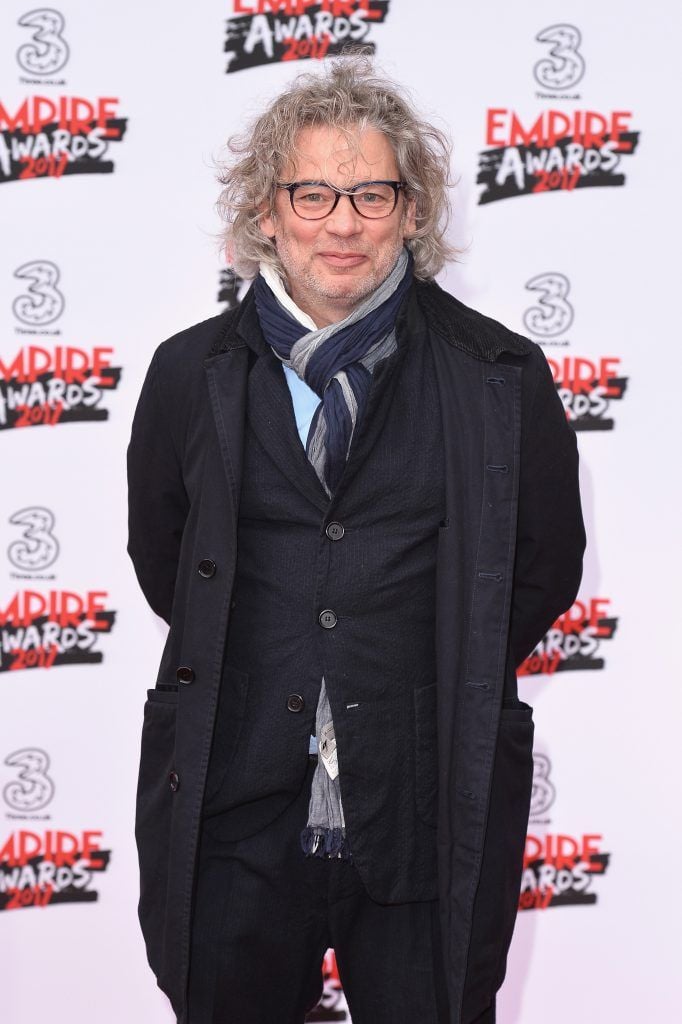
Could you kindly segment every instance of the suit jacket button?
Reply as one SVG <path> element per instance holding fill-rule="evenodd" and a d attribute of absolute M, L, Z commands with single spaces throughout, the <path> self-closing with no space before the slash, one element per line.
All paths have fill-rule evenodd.
<path fill-rule="evenodd" d="M 321 626 L 326 629 L 333 629 L 337 623 L 337 616 L 331 609 L 324 609 L 319 615 L 318 620 Z"/>
<path fill-rule="evenodd" d="M 304 698 L 298 694 L 291 694 L 287 699 L 286 707 L 291 712 L 300 712 L 305 706 Z"/>
<path fill-rule="evenodd" d="M 195 678 L 195 674 L 192 668 L 187 666 L 180 666 L 176 672 L 176 678 L 178 683 L 189 684 L 193 682 Z"/>
<path fill-rule="evenodd" d="M 198 565 L 198 571 L 201 577 L 207 579 L 213 577 L 216 572 L 216 565 L 214 561 L 210 559 L 202 559 Z"/>
<path fill-rule="evenodd" d="M 344 535 L 344 527 L 340 523 L 333 521 L 327 525 L 325 532 L 329 539 L 336 541 L 341 539 Z"/>
<path fill-rule="evenodd" d="M 172 792 L 176 792 L 179 788 L 180 782 L 177 772 L 173 771 L 169 774 L 169 782 L 170 788 Z"/>

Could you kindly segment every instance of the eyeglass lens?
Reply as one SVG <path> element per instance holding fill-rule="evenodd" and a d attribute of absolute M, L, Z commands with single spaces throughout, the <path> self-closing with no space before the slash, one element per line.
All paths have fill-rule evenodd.
<path fill-rule="evenodd" d="M 370 218 L 381 218 L 391 214 L 397 202 L 397 195 L 392 186 L 379 183 L 369 183 L 349 194 L 355 208 L 361 215 Z M 296 213 L 305 219 L 317 219 L 326 216 L 335 205 L 336 194 L 332 188 L 323 184 L 307 185 L 303 184 L 293 190 L 292 204 Z"/>

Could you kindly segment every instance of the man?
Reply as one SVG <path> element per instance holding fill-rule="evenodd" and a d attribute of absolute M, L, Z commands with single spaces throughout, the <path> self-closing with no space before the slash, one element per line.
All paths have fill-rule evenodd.
<path fill-rule="evenodd" d="M 443 135 L 419 118 L 394 84 L 377 78 L 365 60 L 341 58 L 318 75 L 301 76 L 233 146 L 220 203 L 237 272 L 256 279 L 239 307 L 182 332 L 157 349 L 141 394 L 129 449 L 130 555 L 150 606 L 171 625 L 156 684 L 145 707 L 137 823 L 141 873 L 140 917 L 151 965 L 183 1024 L 300 1024 L 319 998 L 323 952 L 333 945 L 354 1024 L 491 1024 L 515 919 L 532 777 L 532 711 L 517 699 L 515 669 L 578 592 L 584 539 L 578 492 L 576 444 L 539 347 L 458 302 L 432 281 L 450 254 L 444 238 L 449 153 Z"/>

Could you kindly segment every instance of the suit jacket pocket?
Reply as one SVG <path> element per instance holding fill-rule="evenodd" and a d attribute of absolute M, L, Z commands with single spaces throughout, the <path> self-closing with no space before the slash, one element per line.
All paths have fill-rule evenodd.
<path fill-rule="evenodd" d="M 533 733 L 532 708 L 517 700 L 504 703 L 501 713 L 492 779 L 491 792 L 480 879 L 475 900 L 470 949 L 466 977 L 462 1021 L 472 1021 L 489 1006 L 505 975 L 507 953 L 511 940 L 517 913 L 533 776 Z"/>
<path fill-rule="evenodd" d="M 434 684 L 413 690 L 415 722 L 415 787 L 417 812 L 422 821 L 435 829 L 437 823 L 437 802 L 438 780 L 437 747 L 437 685 Z"/>

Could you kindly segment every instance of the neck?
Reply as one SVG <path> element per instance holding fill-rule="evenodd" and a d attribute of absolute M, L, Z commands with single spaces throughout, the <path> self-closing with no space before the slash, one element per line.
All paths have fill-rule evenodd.
<path fill-rule="evenodd" d="M 360 303 L 347 301 L 321 298 L 316 302 L 315 295 L 311 297 L 287 278 L 283 278 L 272 268 L 266 265 L 261 265 L 261 273 L 281 304 L 299 321 L 313 330 L 336 324 L 345 319 Z"/>
<path fill-rule="evenodd" d="M 292 316 L 310 330 L 317 330 L 320 325 L 307 311 L 297 304 L 286 288 L 284 282 L 278 273 L 273 268 L 266 264 L 261 264 L 260 273 L 280 303 Z"/>
<path fill-rule="evenodd" d="M 345 302 L 323 299 L 318 302 L 312 302 L 305 296 L 300 294 L 295 288 L 288 286 L 288 291 L 295 304 L 312 319 L 319 329 L 343 321 L 356 307 L 359 302 Z"/>

